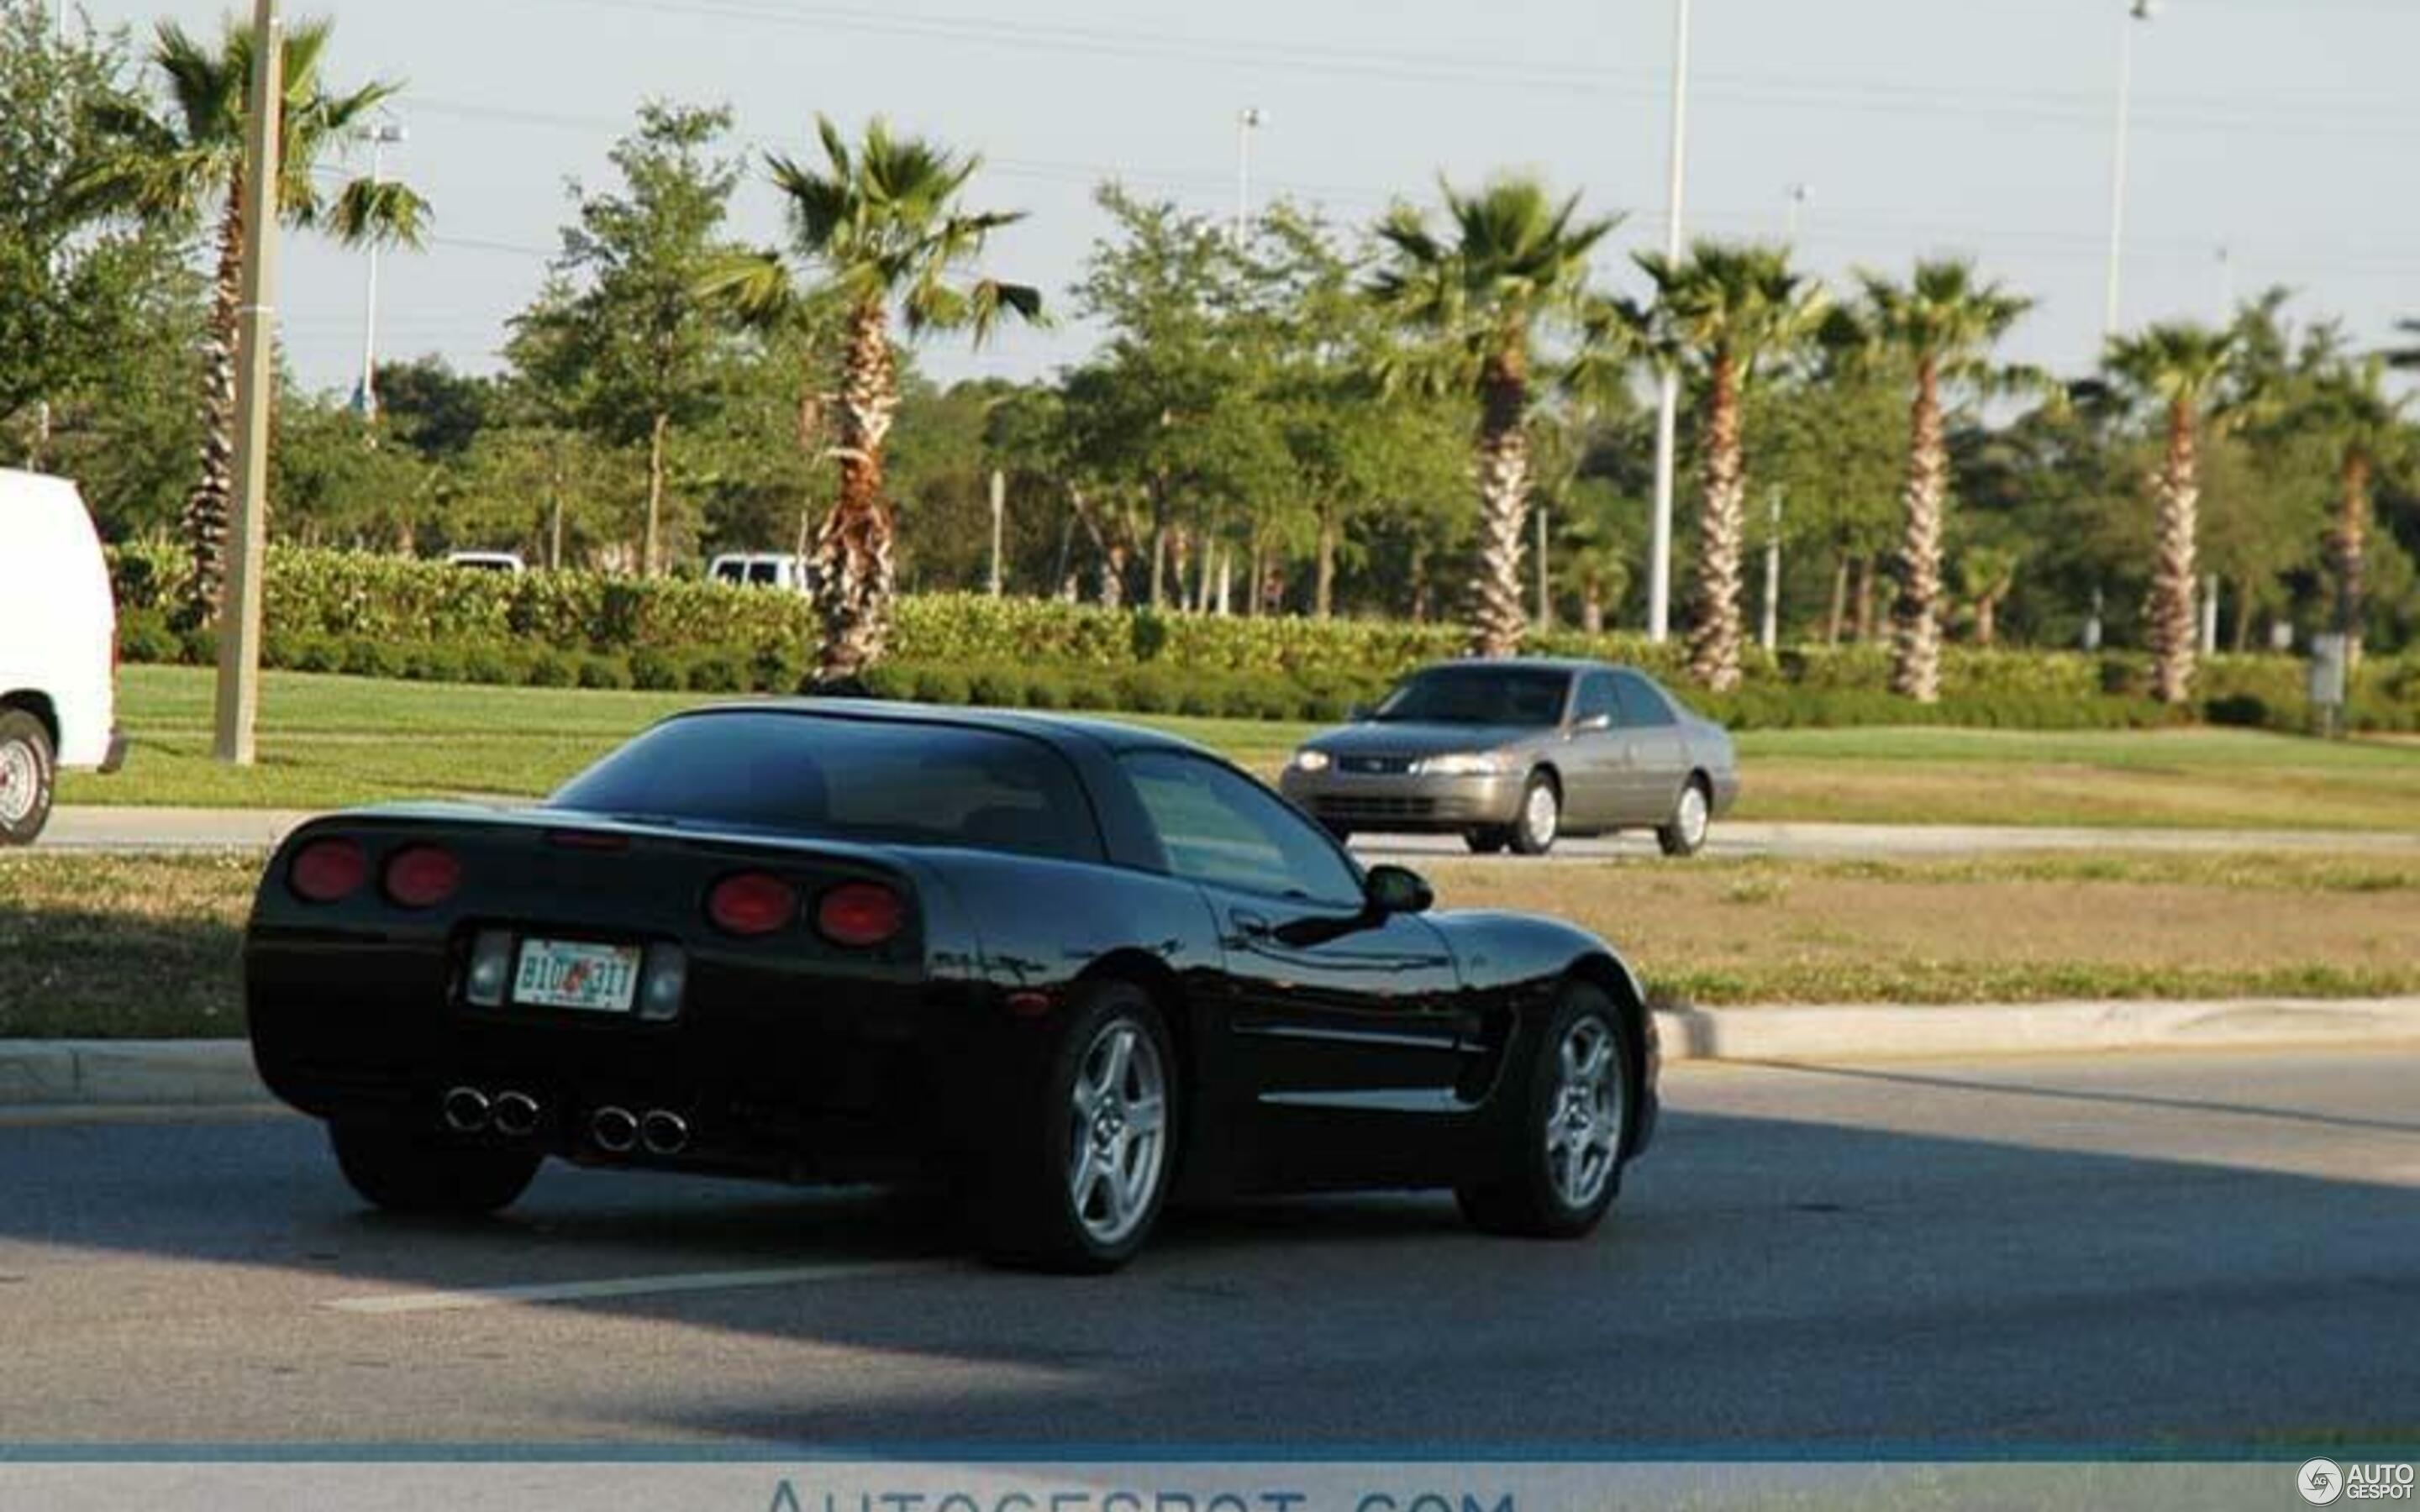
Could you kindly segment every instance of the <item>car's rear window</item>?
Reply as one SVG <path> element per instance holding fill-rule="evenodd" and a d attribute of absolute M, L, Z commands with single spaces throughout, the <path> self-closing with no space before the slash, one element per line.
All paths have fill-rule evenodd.
<path fill-rule="evenodd" d="M 741 825 L 868 842 L 960 846 L 1077 859 L 1098 859 L 1102 854 L 1096 823 L 1066 759 L 1047 744 L 1025 736 L 947 725 L 768 712 L 736 711 L 679 717 L 650 729 L 556 792 L 550 805 L 596 812 Z"/>

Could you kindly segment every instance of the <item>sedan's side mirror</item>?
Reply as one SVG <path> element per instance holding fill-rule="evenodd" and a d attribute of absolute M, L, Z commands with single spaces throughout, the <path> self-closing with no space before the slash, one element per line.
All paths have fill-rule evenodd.
<path fill-rule="evenodd" d="M 1371 868 L 1365 878 L 1365 896 L 1372 913 L 1379 915 L 1425 913 L 1433 904 L 1435 898 L 1431 885 L 1417 872 L 1399 865 L 1380 864 Z"/>
<path fill-rule="evenodd" d="M 1612 716 L 1605 713 L 1597 713 L 1575 719 L 1571 727 L 1574 733 L 1602 732 L 1612 728 Z"/>
<path fill-rule="evenodd" d="M 1370 705 L 1357 702 L 1348 706 L 1346 713 L 1346 721 L 1352 723 L 1369 722 L 1373 711 Z"/>

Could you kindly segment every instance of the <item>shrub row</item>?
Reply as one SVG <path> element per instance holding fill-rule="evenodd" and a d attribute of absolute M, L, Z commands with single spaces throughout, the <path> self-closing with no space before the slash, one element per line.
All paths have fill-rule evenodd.
<path fill-rule="evenodd" d="M 811 605 L 790 594 L 691 581 L 641 580 L 578 572 L 495 575 L 371 553 L 272 548 L 264 609 L 271 665 L 338 662 L 334 670 L 370 671 L 392 662 L 443 669 L 454 646 L 467 674 L 504 681 L 606 678 L 619 665 L 636 687 L 795 687 L 817 635 Z M 1458 626 L 1389 622 L 1175 615 L 970 594 L 923 594 L 897 604 L 886 688 L 920 677 L 943 701 L 989 669 L 1010 668 L 1044 692 L 985 701 L 1179 713 L 1188 706 L 1329 708 L 1370 697 L 1407 668 L 1460 650 Z M 1888 649 L 1865 645 L 1747 651 L 1741 692 L 1704 701 L 1709 711 L 1745 727 L 1890 722 L 2099 727 L 2145 723 L 2150 663 L 2143 654 L 1946 649 L 1943 702 L 1927 708 L 1888 695 Z M 138 542 L 112 549 L 129 660 L 207 659 L 170 626 L 189 566 L 175 543 Z M 2310 722 L 2301 661 L 2278 656 L 2218 656 L 2204 661 L 2195 689 L 2212 719 L 2296 730 Z M 2352 719 L 2360 729 L 2420 729 L 2420 656 L 2366 660 L 2355 681 Z M 1683 646 L 1633 635 L 1550 631 L 1531 638 L 1532 652 L 1629 661 L 1683 687 Z"/>

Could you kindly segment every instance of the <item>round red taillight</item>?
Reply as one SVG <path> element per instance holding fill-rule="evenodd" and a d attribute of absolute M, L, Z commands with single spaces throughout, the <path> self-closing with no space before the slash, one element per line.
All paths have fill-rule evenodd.
<path fill-rule="evenodd" d="M 898 893 L 884 885 L 867 882 L 854 882 L 838 885 L 823 893 L 816 907 L 816 930 L 833 943 L 852 947 L 876 946 L 898 934 L 906 921 L 906 905 Z"/>
<path fill-rule="evenodd" d="M 454 895 L 461 880 L 461 864 L 452 853 L 439 846 L 420 844 L 400 849 L 387 861 L 384 871 L 384 890 L 391 901 L 405 908 L 429 907 Z"/>
<path fill-rule="evenodd" d="M 367 855 L 360 843 L 349 839 L 324 839 L 308 842 L 289 861 L 288 880 L 290 888 L 304 901 L 321 903 L 337 902 L 359 889 L 368 875 Z"/>
<path fill-rule="evenodd" d="M 784 928 L 797 918 L 798 893 L 788 883 L 764 872 L 739 872 L 721 879 L 710 889 L 706 902 L 707 916 L 719 929 L 735 935 L 760 935 Z"/>

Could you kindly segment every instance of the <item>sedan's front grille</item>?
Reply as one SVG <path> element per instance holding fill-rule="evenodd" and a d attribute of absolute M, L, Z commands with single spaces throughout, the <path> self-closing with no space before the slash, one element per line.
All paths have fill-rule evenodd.
<path fill-rule="evenodd" d="M 1339 771 L 1357 775 L 1408 775 L 1415 764 L 1413 758 L 1391 756 L 1346 756 L 1338 758 L 1337 764 Z"/>
<path fill-rule="evenodd" d="M 1426 818 L 1435 815 L 1438 804 L 1434 797 L 1416 796 L 1335 795 L 1324 795 L 1315 798 L 1315 812 L 1321 816 L 1346 819 Z"/>

